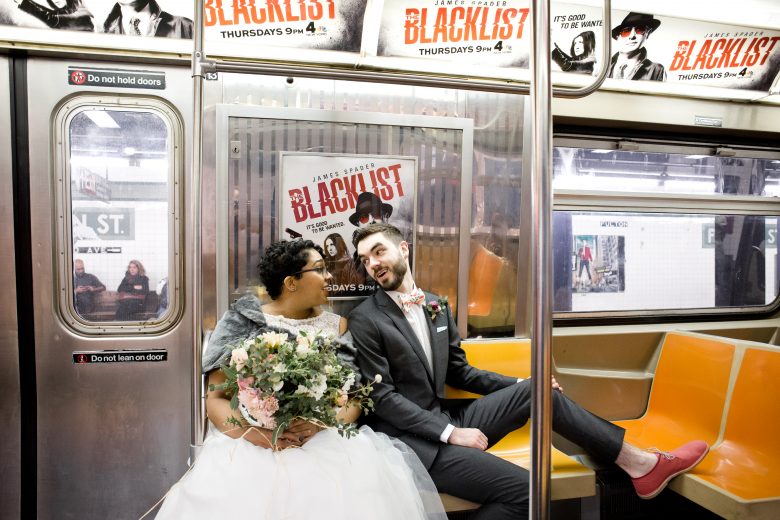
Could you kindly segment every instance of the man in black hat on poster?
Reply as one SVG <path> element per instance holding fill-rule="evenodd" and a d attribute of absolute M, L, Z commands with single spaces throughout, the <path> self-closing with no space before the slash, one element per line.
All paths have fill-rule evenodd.
<path fill-rule="evenodd" d="M 621 24 L 613 28 L 611 33 L 612 37 L 617 43 L 618 52 L 612 56 L 608 72 L 608 77 L 618 79 L 666 81 L 666 74 L 664 66 L 647 58 L 647 51 L 644 46 L 651 33 L 655 31 L 661 24 L 660 20 L 655 19 L 653 15 L 631 12 L 624 19 Z"/>
<path fill-rule="evenodd" d="M 358 197 L 354 213 L 349 217 L 349 221 L 358 228 L 364 227 L 371 223 L 388 221 L 393 212 L 393 207 L 389 204 L 383 203 L 379 197 L 371 192 L 361 192 Z"/>

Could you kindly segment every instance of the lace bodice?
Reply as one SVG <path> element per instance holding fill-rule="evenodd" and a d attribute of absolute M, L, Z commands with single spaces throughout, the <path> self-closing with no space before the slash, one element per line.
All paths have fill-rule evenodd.
<path fill-rule="evenodd" d="M 298 320 L 265 313 L 265 315 L 268 325 L 286 329 L 296 334 L 302 331 L 309 333 L 314 333 L 319 331 L 333 336 L 337 336 L 339 331 L 340 316 L 324 310 L 320 315 L 310 318 Z"/>

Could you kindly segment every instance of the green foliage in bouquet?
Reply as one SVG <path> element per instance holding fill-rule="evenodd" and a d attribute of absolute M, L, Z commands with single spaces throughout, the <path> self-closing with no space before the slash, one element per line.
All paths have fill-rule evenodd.
<path fill-rule="evenodd" d="M 247 340 L 240 346 L 233 349 L 229 363 L 220 367 L 226 378 L 225 384 L 209 386 L 212 390 L 221 389 L 231 398 L 231 407 L 239 410 L 250 425 L 273 430 L 273 445 L 277 443 L 278 438 L 295 419 L 304 419 L 323 427 L 336 428 L 341 435 L 348 437 L 358 432 L 355 423 L 346 423 L 338 417 L 338 412 L 347 404 L 360 407 L 362 411 L 373 410 L 373 403 L 370 398 L 371 384 L 361 385 L 359 374 L 337 357 L 337 345 L 330 336 L 322 333 L 310 334 L 301 331 L 296 338 L 290 339 L 286 333 L 268 332 Z"/>

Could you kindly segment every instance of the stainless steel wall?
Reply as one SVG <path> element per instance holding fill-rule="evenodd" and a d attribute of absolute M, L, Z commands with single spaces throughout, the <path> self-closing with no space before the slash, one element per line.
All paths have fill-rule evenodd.
<path fill-rule="evenodd" d="M 474 124 L 472 186 L 462 187 L 460 167 L 461 142 L 457 132 L 439 129 L 432 131 L 406 127 L 398 129 L 376 125 L 299 124 L 291 125 L 272 120 L 236 119 L 228 135 L 217 135 L 216 121 L 209 116 L 205 122 L 207 139 L 213 139 L 215 148 L 227 147 L 231 140 L 241 141 L 243 150 L 254 150 L 243 159 L 218 166 L 216 158 L 207 155 L 204 168 L 206 186 L 205 197 L 216 192 L 217 179 L 227 179 L 230 189 L 229 273 L 226 280 L 217 280 L 215 269 L 204 259 L 204 279 L 213 279 L 233 300 L 256 283 L 255 266 L 266 244 L 279 239 L 273 198 L 276 184 L 276 165 L 271 162 L 279 150 L 315 151 L 340 153 L 413 155 L 419 157 L 417 251 L 414 276 L 420 285 L 435 292 L 453 295 L 457 293 L 458 281 L 458 235 L 461 225 L 468 226 L 475 241 L 485 244 L 490 240 L 491 221 L 498 212 L 508 220 L 500 232 L 506 248 L 503 255 L 514 279 L 518 252 L 520 179 L 522 174 L 522 153 L 524 97 L 454 90 L 309 79 L 221 74 L 219 81 L 207 83 L 207 103 L 211 108 L 220 103 L 267 107 L 305 109 L 313 108 L 327 111 L 469 118 Z M 460 197 L 462 188 L 472 192 L 471 221 L 461 222 Z M 204 301 L 204 323 L 212 324 L 217 320 L 215 302 Z M 204 201 L 204 215 L 215 220 L 220 201 Z M 514 315 L 503 314 L 504 329 L 511 334 L 514 329 Z M 215 243 L 204 241 L 205 257 L 218 254 Z M 217 235 L 216 224 L 206 222 L 203 235 Z"/>
<path fill-rule="evenodd" d="M 0 267 L 0 285 L 3 289 L 3 296 L 0 300 L 0 416 L 5 424 L 0 430 L 0 474 L 3 482 L 0 488 L 0 518 L 19 518 L 20 510 L 20 401 L 17 323 L 13 192 L 12 188 L 11 155 L 9 73 L 9 60 L 0 56 L 0 224 Z"/>

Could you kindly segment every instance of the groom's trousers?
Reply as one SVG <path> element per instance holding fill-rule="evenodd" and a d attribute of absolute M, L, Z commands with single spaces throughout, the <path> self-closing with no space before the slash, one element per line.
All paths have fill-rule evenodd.
<path fill-rule="evenodd" d="M 483 504 L 472 518 L 481 520 L 516 519 L 527 518 L 529 503 L 529 475 L 528 470 L 478 449 L 446 444 L 441 446 L 429 472 L 439 491 Z M 510 432 L 524 425 L 530 419 L 531 397 L 531 380 L 526 380 L 460 406 L 453 400 L 444 402 L 445 411 L 454 426 L 462 428 L 478 428 L 487 436 L 489 445 L 493 445 Z M 622 448 L 624 429 L 592 414 L 558 391 L 553 390 L 553 430 L 581 447 L 589 454 L 605 462 L 614 462 Z"/>

